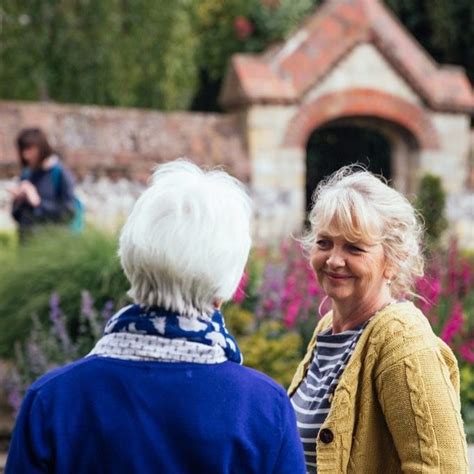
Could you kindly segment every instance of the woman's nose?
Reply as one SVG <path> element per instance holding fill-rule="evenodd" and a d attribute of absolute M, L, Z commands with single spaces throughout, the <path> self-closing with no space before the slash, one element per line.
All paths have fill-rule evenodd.
<path fill-rule="evenodd" d="M 326 261 L 327 266 L 330 268 L 338 268 L 342 266 L 345 266 L 345 259 L 343 254 L 339 249 L 335 248 L 333 248 L 330 253 Z"/>

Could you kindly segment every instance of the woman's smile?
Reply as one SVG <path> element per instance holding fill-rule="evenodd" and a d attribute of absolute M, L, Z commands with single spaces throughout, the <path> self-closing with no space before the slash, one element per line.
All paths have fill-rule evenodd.
<path fill-rule="evenodd" d="M 323 274 L 328 278 L 331 283 L 336 284 L 346 283 L 348 281 L 354 278 L 350 275 L 346 275 L 344 274 L 331 272 L 327 271 L 323 271 Z"/>
<path fill-rule="evenodd" d="M 340 274 L 328 271 L 323 271 L 324 274 L 332 281 L 343 282 L 349 280 L 353 278 L 353 276 L 344 274 Z"/>

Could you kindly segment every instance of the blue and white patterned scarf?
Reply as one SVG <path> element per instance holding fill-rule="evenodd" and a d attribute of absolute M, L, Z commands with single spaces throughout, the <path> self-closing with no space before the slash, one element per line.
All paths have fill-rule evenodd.
<path fill-rule="evenodd" d="M 114 357 L 133 360 L 142 360 L 181 361 L 207 363 L 219 363 L 227 360 L 242 364 L 242 356 L 235 339 L 230 335 L 225 326 L 222 314 L 217 310 L 209 317 L 191 317 L 182 316 L 178 313 L 157 307 L 146 309 L 138 305 L 131 305 L 122 309 L 109 320 L 104 331 L 104 335 L 98 342 L 89 355 L 96 355 Z"/>

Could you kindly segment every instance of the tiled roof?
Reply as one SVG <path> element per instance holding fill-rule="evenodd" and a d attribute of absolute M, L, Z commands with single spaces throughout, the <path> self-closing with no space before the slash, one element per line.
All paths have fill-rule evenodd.
<path fill-rule="evenodd" d="M 471 85 L 462 68 L 438 65 L 385 6 L 377 0 L 328 0 L 314 12 L 287 41 L 260 55 L 239 54 L 234 56 L 227 74 L 221 94 L 221 103 L 226 107 L 234 107 L 252 103 L 276 103 L 295 102 L 324 77 L 357 45 L 366 42 L 372 43 L 387 60 L 412 87 L 429 107 L 437 110 L 474 113 L 474 97 Z"/>

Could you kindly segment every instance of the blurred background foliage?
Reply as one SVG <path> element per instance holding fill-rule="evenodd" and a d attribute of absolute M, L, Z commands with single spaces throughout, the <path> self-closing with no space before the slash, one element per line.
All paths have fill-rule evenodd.
<path fill-rule="evenodd" d="M 112 298 L 115 304 L 122 304 L 125 300 L 128 286 L 120 266 L 115 238 L 103 233 L 89 229 L 81 235 L 72 235 L 68 229 L 53 228 L 44 230 L 26 246 L 14 248 L 14 239 L 0 243 L 0 327 L 0 357 L 12 357 L 15 341 L 26 339 L 31 328 L 31 317 L 37 318 L 42 325 L 49 319 L 51 298 L 53 293 L 60 299 L 63 311 L 68 315 L 67 329 L 74 335 L 78 333 L 78 318 L 81 307 L 81 294 L 84 289 L 88 291 L 98 307 L 103 308 Z"/>
<path fill-rule="evenodd" d="M 231 55 L 236 52 L 258 52 L 283 39 L 311 12 L 320 4 L 320 0 L 166 0 L 2 0 L 0 7 L 0 98 L 15 100 L 48 100 L 73 103 L 153 108 L 165 110 L 193 110 L 212 111 L 219 110 L 217 99 L 224 73 Z M 467 0 L 386 0 L 387 4 L 401 21 L 438 62 L 465 66 L 472 81 L 474 77 L 474 2 Z"/>
<path fill-rule="evenodd" d="M 441 238 L 444 232 L 448 227 L 448 221 L 445 214 L 446 200 L 446 193 L 443 187 L 441 177 L 430 174 L 426 174 L 421 178 L 417 194 L 414 203 L 415 207 L 423 217 L 425 233 L 425 244 L 429 251 L 436 251 L 441 243 Z"/>

